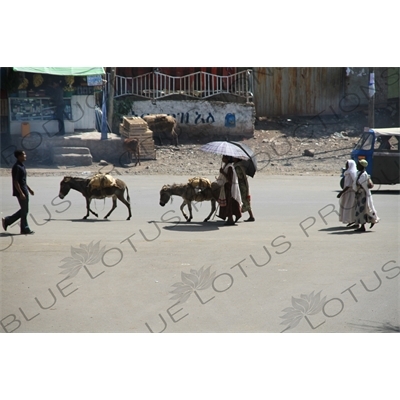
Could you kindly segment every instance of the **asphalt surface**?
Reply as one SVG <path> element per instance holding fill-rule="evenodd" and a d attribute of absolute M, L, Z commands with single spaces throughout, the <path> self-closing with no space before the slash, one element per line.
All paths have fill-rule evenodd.
<path fill-rule="evenodd" d="M 176 197 L 164 207 L 159 206 L 159 192 L 163 184 L 187 182 L 188 176 L 124 176 L 130 192 L 133 218 L 127 222 L 127 209 L 121 202 L 108 220 L 101 219 L 111 207 L 111 200 L 97 200 L 92 203 L 100 218 L 91 216 L 85 221 L 85 201 L 81 194 L 71 191 L 64 200 L 58 198 L 60 177 L 28 177 L 28 183 L 35 193 L 30 200 L 30 226 L 36 233 L 30 236 L 20 235 L 17 224 L 0 234 L 1 289 L 0 332 L 217 332 L 321 333 L 326 332 L 395 332 L 400 330 L 399 186 L 382 187 L 373 193 L 374 203 L 381 221 L 367 233 L 355 233 L 338 222 L 338 204 L 339 178 L 326 176 L 256 176 L 250 181 L 255 222 L 244 222 L 247 214 L 234 226 L 226 226 L 216 217 L 207 223 L 202 222 L 210 210 L 210 202 L 197 203 L 192 223 L 185 223 L 179 209 L 181 199 Z M 1 212 L 3 217 L 17 211 L 17 201 L 11 195 L 11 178 L 1 177 Z"/>

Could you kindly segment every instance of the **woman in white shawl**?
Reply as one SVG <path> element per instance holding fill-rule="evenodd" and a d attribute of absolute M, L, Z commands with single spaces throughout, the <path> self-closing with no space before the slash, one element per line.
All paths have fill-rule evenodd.
<path fill-rule="evenodd" d="M 368 186 L 368 181 L 369 177 L 365 169 L 368 165 L 368 162 L 363 159 L 358 162 L 357 167 L 359 172 L 353 187 L 356 193 L 355 219 L 355 223 L 361 226 L 355 231 L 360 232 L 365 232 L 365 223 L 370 223 L 370 229 L 380 220 L 377 214 L 373 204 L 372 195 Z"/>
<path fill-rule="evenodd" d="M 344 185 L 343 190 L 336 196 L 340 199 L 339 202 L 340 209 L 339 210 L 339 221 L 343 223 L 347 224 L 347 227 L 354 225 L 355 221 L 355 191 L 353 187 L 357 177 L 357 171 L 356 164 L 354 160 L 351 159 L 346 161 L 346 169 L 344 173 Z"/>
<path fill-rule="evenodd" d="M 218 201 L 220 208 L 218 217 L 224 220 L 227 219 L 225 225 L 235 225 L 235 222 L 239 220 L 242 216 L 241 211 L 242 201 L 238 181 L 233 162 L 233 158 L 225 155 L 221 158 L 224 164 L 220 170 L 220 175 L 216 181 L 221 185 L 221 192 Z M 233 216 L 237 217 L 234 222 Z"/>

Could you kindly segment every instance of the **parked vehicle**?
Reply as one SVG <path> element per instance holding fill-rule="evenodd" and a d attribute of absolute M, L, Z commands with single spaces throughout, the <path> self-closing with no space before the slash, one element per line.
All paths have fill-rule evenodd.
<path fill-rule="evenodd" d="M 393 128 L 376 128 L 363 132 L 357 144 L 351 153 L 351 157 L 356 163 L 361 159 L 366 159 L 368 163 L 367 172 L 370 176 L 374 184 L 395 184 L 400 183 L 400 153 L 399 149 L 400 135 L 400 127 Z M 343 175 L 344 170 L 342 167 L 342 177 L 339 185 L 343 188 L 343 184 L 344 180 Z"/>

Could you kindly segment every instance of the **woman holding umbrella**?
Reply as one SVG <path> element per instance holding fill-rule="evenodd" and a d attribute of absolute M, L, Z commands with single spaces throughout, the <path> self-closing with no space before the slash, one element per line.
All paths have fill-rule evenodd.
<path fill-rule="evenodd" d="M 242 211 L 248 211 L 251 217 L 246 221 L 254 221 L 254 217 L 251 210 L 249 192 L 248 188 L 247 175 L 254 177 L 257 169 L 257 160 L 253 151 L 247 146 L 242 143 L 231 141 L 213 141 L 201 146 L 200 150 L 217 154 L 223 154 L 222 160 L 224 164 L 220 171 L 220 175 L 217 181 L 222 187 L 219 201 L 220 209 L 219 217 L 223 219 L 228 218 L 226 225 L 232 225 L 241 218 Z M 242 197 L 239 185 L 238 176 L 233 162 L 238 160 L 245 160 L 240 165 L 239 175 L 245 178 L 245 189 Z M 242 201 L 246 204 L 242 210 Z M 233 222 L 233 215 L 237 217 Z"/>
<path fill-rule="evenodd" d="M 218 217 L 224 220 L 227 220 L 224 225 L 234 225 L 241 217 L 241 207 L 242 201 L 236 172 L 233 163 L 234 157 L 223 155 L 222 159 L 223 165 L 220 170 L 220 176 L 217 178 L 221 185 L 221 192 L 218 201 L 220 208 Z M 235 216 L 235 220 L 233 220 L 233 216 Z"/>
<path fill-rule="evenodd" d="M 240 190 L 242 202 L 242 206 L 241 211 L 242 213 L 247 212 L 249 213 L 249 218 L 244 222 L 251 222 L 255 221 L 251 206 L 251 199 L 249 185 L 247 177 L 246 170 L 247 162 L 241 159 L 234 158 L 234 164 L 235 170 L 238 178 L 238 182 Z"/>

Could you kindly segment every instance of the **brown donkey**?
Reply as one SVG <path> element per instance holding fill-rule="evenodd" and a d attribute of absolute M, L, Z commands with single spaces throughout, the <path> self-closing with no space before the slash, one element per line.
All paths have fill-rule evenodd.
<path fill-rule="evenodd" d="M 169 201 L 172 195 L 176 195 L 182 197 L 183 201 L 180 207 L 180 209 L 187 222 L 191 221 L 193 217 L 192 212 L 192 201 L 200 202 L 205 201 L 211 201 L 211 212 L 204 220 L 205 223 L 209 220 L 216 209 L 216 204 L 221 190 L 221 186 L 214 182 L 210 186 L 199 192 L 196 192 L 195 188 L 190 184 L 182 184 L 164 185 L 160 192 L 160 198 L 159 205 L 164 206 Z M 183 211 L 186 204 L 189 210 L 189 216 Z"/>
<path fill-rule="evenodd" d="M 71 188 L 79 192 L 85 197 L 86 201 L 87 214 L 82 218 L 86 220 L 90 212 L 98 218 L 98 214 L 94 212 L 90 209 L 90 203 L 92 199 L 103 199 L 107 197 L 112 197 L 113 204 L 111 209 L 104 219 L 107 219 L 117 206 L 117 199 L 127 206 L 129 213 L 127 220 L 130 220 L 132 215 L 131 210 L 129 192 L 127 185 L 121 179 L 115 179 L 115 185 L 101 188 L 91 188 L 90 184 L 91 178 L 65 177 L 60 184 L 60 189 L 59 196 L 62 200 L 66 196 Z M 127 193 L 127 199 L 124 198 L 125 189 Z"/>

